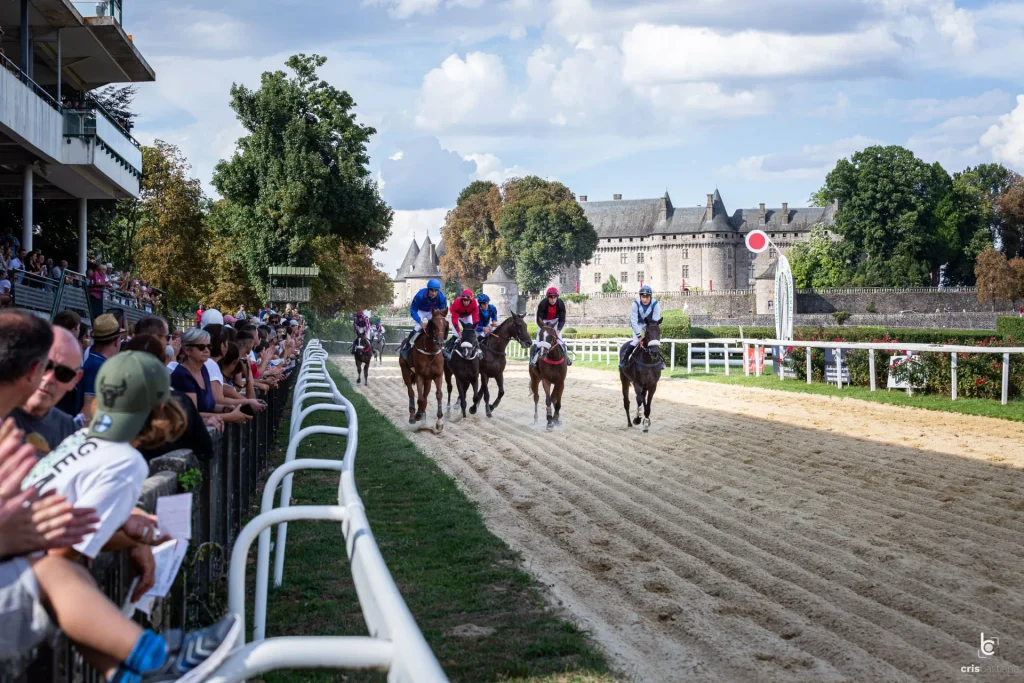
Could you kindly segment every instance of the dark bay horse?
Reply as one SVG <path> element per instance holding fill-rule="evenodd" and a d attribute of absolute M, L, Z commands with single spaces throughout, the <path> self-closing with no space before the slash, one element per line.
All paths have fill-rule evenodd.
<path fill-rule="evenodd" d="M 458 403 L 465 419 L 467 404 L 466 394 L 470 384 L 473 389 L 473 405 L 479 400 L 479 370 L 481 353 L 477 341 L 476 330 L 470 325 L 462 325 L 462 334 L 457 345 L 453 349 L 450 358 L 445 361 L 444 370 L 447 387 L 448 406 L 451 406 L 452 382 L 452 376 L 455 376 L 458 394 Z"/>
<path fill-rule="evenodd" d="M 650 425 L 650 414 L 651 404 L 660 379 L 663 361 L 660 351 L 660 327 L 661 319 L 654 321 L 648 320 L 638 349 L 634 347 L 628 342 L 620 349 L 620 355 L 626 355 L 629 359 L 624 367 L 619 369 L 623 395 L 623 403 L 627 418 L 627 427 L 641 424 L 640 410 L 643 406 L 643 432 L 648 432 Z M 637 405 L 635 418 L 630 419 L 630 409 L 629 390 L 631 383 L 636 394 Z"/>
<path fill-rule="evenodd" d="M 539 398 L 538 386 L 543 384 L 546 400 L 547 429 L 551 430 L 559 423 L 560 417 L 561 398 L 567 373 L 567 356 L 559 341 L 557 332 L 554 328 L 543 326 L 544 342 L 537 342 L 540 347 L 536 367 L 530 366 L 531 389 L 535 404 L 535 421 L 536 423 Z"/>
<path fill-rule="evenodd" d="M 506 348 L 510 341 L 515 339 L 525 348 L 529 349 L 532 343 L 524 316 L 511 313 L 509 317 L 498 325 L 481 343 L 483 354 L 480 364 L 480 373 L 482 382 L 481 393 L 474 400 L 470 413 L 475 415 L 481 396 L 484 400 L 486 416 L 491 418 L 493 409 L 497 408 L 504 394 L 503 381 L 503 374 L 506 364 Z M 488 383 L 492 377 L 495 381 L 499 392 L 494 402 L 490 402 Z"/>
<path fill-rule="evenodd" d="M 437 405 L 435 432 L 440 433 L 444 426 L 442 404 L 442 380 L 444 376 L 444 358 L 442 354 L 444 342 L 448 334 L 447 308 L 433 311 L 431 319 L 423 327 L 422 332 L 408 351 L 408 361 L 400 355 L 399 362 L 404 381 L 408 389 L 409 403 L 409 424 L 415 424 L 425 417 L 428 393 L 432 382 L 435 386 Z"/>
<path fill-rule="evenodd" d="M 352 351 L 354 355 L 357 373 L 357 385 L 364 381 L 368 385 L 368 372 L 373 356 L 371 344 L 366 334 L 357 334 Z"/>

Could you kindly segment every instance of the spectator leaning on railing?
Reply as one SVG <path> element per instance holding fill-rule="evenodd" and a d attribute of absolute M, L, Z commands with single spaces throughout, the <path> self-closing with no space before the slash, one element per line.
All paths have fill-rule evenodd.
<path fill-rule="evenodd" d="M 79 558 L 93 558 L 102 549 L 128 548 L 145 573 L 132 599 L 137 600 L 152 584 L 152 556 L 147 546 L 158 542 L 154 519 L 133 509 L 148 469 L 135 447 L 161 443 L 181 431 L 175 420 L 176 408 L 169 408 L 169 384 L 162 364 L 146 354 L 128 353 L 103 367 L 97 379 L 104 395 L 92 429 L 79 431 L 37 464 L 31 446 L 22 444 L 23 433 L 10 420 L 0 427 L 0 575 L 0 679 L 19 675 L 37 645 L 56 636 L 55 622 L 77 647 L 82 657 L 109 680 L 118 683 L 177 681 L 200 681 L 214 671 L 232 647 L 241 625 L 233 615 L 205 630 L 184 635 L 175 630 L 162 637 L 128 620 L 98 589 Z M 47 321 L 23 312 L 0 313 L 0 418 L 34 394 L 41 377 L 51 332 Z"/>
<path fill-rule="evenodd" d="M 123 330 L 115 317 L 110 314 L 104 314 L 95 318 L 92 332 L 93 344 L 83 365 L 82 392 L 83 396 L 82 413 L 87 421 L 91 419 L 95 409 L 96 398 L 95 379 L 99 370 L 104 363 L 119 352 L 121 344 L 121 337 Z"/>

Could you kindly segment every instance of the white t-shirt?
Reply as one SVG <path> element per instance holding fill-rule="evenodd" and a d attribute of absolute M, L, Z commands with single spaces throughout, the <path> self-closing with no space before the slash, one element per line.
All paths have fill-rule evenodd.
<path fill-rule="evenodd" d="M 10 293 L 11 288 L 11 284 L 10 280 L 6 279 L 0 279 L 0 294 Z"/>
<path fill-rule="evenodd" d="M 204 364 L 208 372 L 211 382 L 219 382 L 222 386 L 225 384 L 223 374 L 217 362 L 212 359 L 207 359 Z"/>
<path fill-rule="evenodd" d="M 87 429 L 82 429 L 68 437 L 55 449 L 39 461 L 22 483 L 23 489 L 35 485 L 43 493 L 54 490 L 77 507 L 94 508 L 100 520 L 97 530 L 75 545 L 73 549 L 93 560 L 110 539 L 124 524 L 137 504 L 145 480 L 149 473 L 149 467 L 142 455 L 128 443 L 108 441 L 96 438 L 87 438 Z"/>
<path fill-rule="evenodd" d="M 177 361 L 172 361 L 168 363 L 167 362 L 166 368 L 167 366 L 169 374 L 170 373 L 174 373 L 173 372 L 179 364 Z"/>

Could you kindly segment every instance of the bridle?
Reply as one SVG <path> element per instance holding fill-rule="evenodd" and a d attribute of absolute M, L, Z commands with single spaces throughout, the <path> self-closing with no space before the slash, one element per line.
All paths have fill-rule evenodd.
<path fill-rule="evenodd" d="M 444 342 L 443 340 L 436 336 L 429 336 L 424 329 L 423 339 L 428 339 L 434 343 L 436 350 L 434 351 L 427 351 L 423 348 L 416 347 L 416 351 L 425 355 L 434 356 L 438 355 L 443 350 Z M 430 322 L 427 323 L 426 327 L 432 329 L 436 335 L 435 320 L 436 322 L 438 316 L 433 316 Z M 427 346 L 425 342 L 423 346 Z"/>

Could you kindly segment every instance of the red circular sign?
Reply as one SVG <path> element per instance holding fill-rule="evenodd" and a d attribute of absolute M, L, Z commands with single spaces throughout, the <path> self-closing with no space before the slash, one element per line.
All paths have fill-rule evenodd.
<path fill-rule="evenodd" d="M 760 251 L 764 249 L 767 243 L 766 237 L 763 232 L 758 231 L 749 235 L 747 242 L 750 249 L 754 251 Z"/>

